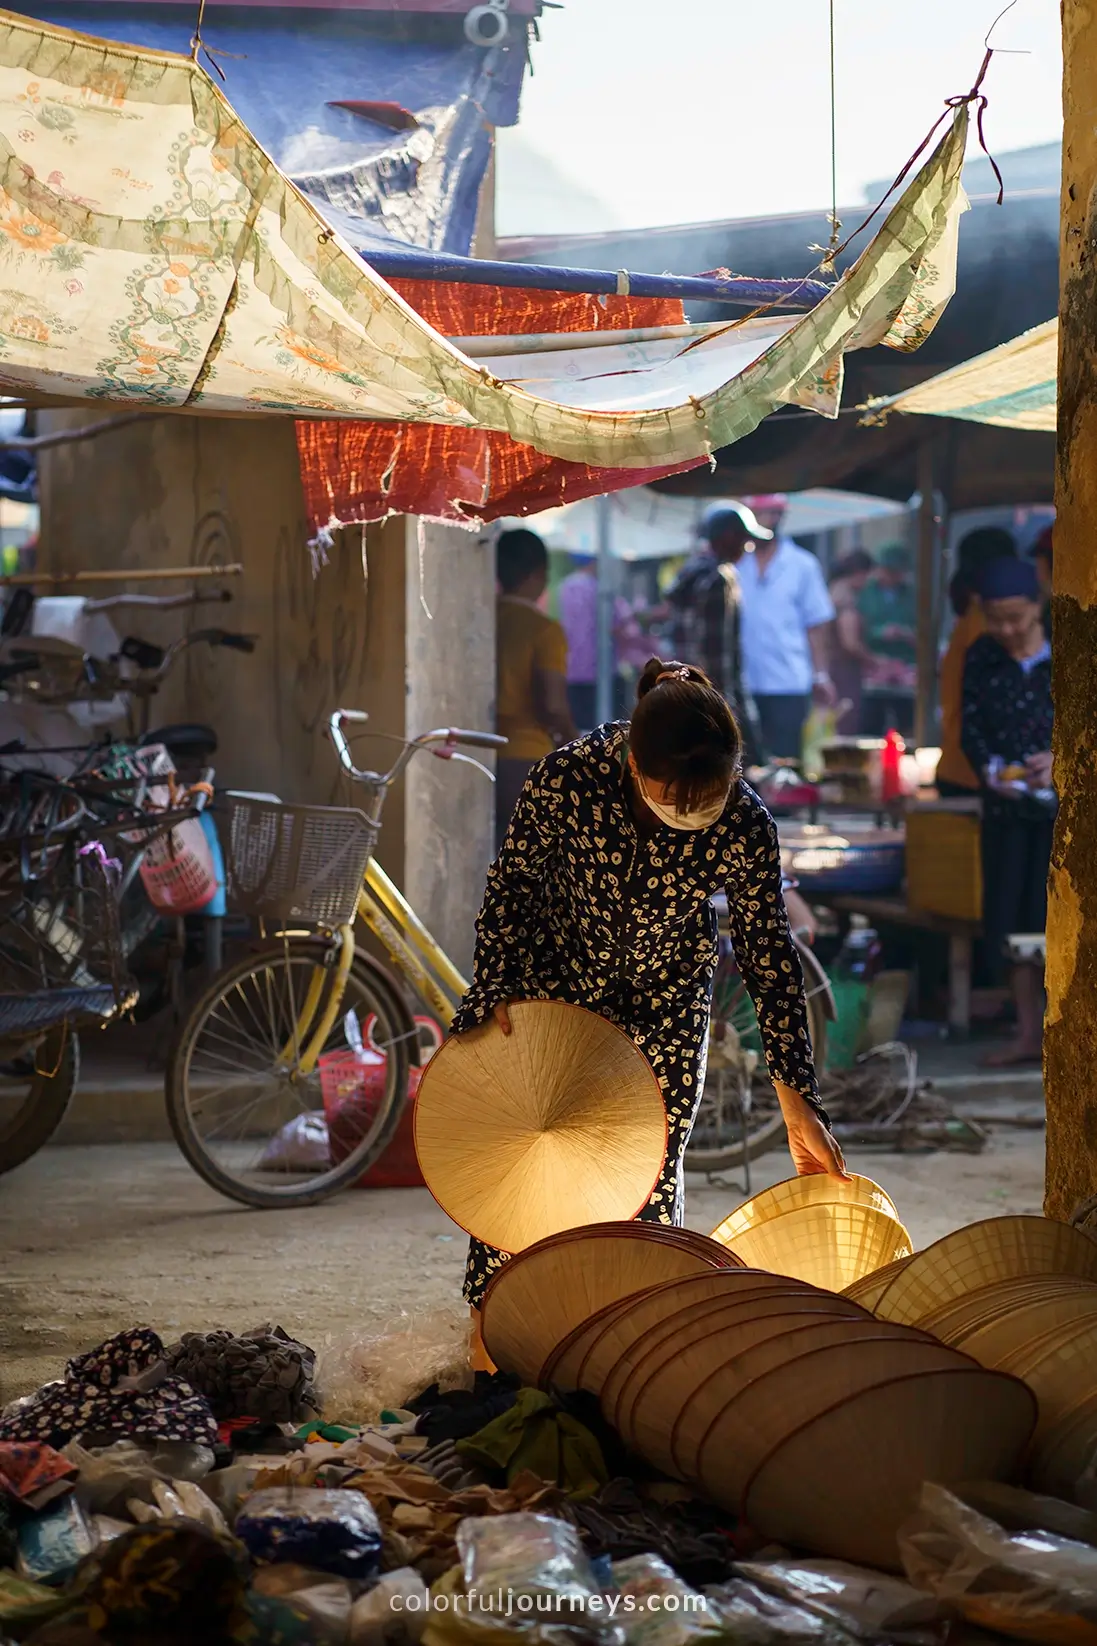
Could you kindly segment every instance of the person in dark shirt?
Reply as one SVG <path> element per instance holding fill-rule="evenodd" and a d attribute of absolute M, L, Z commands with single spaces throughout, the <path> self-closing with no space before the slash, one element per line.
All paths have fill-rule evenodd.
<path fill-rule="evenodd" d="M 982 839 L 984 932 L 992 965 L 1004 969 L 1008 935 L 1043 931 L 1046 923 L 1046 887 L 1055 816 L 1051 746 L 1053 720 L 1050 648 L 1043 626 L 1039 584 L 1032 561 L 1001 559 L 984 568 L 978 586 L 987 630 L 967 650 L 963 680 L 962 748 L 980 782 L 983 801 Z M 1012 966 L 1009 983 L 1017 1012 L 1017 1035 L 1011 1047 L 986 1062 L 999 1065 L 1040 1059 L 1042 1036 L 1042 994 L 1039 973 L 1030 965 Z"/>
<path fill-rule="evenodd" d="M 706 511 L 698 531 L 704 547 L 688 561 L 667 593 L 665 605 L 656 615 L 671 615 L 675 654 L 696 664 L 712 681 L 731 706 L 743 735 L 745 764 L 749 767 L 760 762 L 761 752 L 754 705 L 745 690 L 742 675 L 741 613 L 742 595 L 736 566 L 757 543 L 771 541 L 772 535 L 745 505 L 732 502 L 715 504 Z"/>

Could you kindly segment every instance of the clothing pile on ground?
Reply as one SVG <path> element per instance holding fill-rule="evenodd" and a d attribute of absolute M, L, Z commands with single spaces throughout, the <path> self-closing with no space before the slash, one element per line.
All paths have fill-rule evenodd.
<path fill-rule="evenodd" d="M 955 1622 L 964 1615 L 1026 1639 L 1097 1640 L 1097 1516 L 1004 1487 L 962 1496 L 929 1486 L 903 1551 L 913 1584 L 879 1572 L 754 1547 L 746 1527 L 626 1453 L 590 1397 L 523 1388 L 515 1376 L 479 1373 L 462 1389 L 431 1387 L 370 1425 L 339 1423 L 315 1380 L 317 1355 L 276 1326 L 245 1333 L 190 1334 L 169 1348 L 147 1327 L 129 1330 L 70 1362 L 63 1377 L 0 1412 L 0 1646 L 297 1646 L 708 1646 L 716 1637 L 753 1646 L 849 1646 L 865 1641 L 927 1646 L 959 1640 Z"/>

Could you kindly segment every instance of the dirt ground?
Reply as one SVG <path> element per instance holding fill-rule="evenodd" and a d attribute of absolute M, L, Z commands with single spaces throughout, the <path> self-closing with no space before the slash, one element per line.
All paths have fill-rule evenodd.
<path fill-rule="evenodd" d="M 459 1304 L 465 1241 L 424 1190 L 352 1191 L 318 1209 L 259 1213 L 228 1203 L 199 1181 L 170 1143 L 52 1147 L 0 1182 L 0 1404 L 61 1373 L 65 1359 L 129 1325 L 147 1322 L 170 1341 L 182 1332 L 223 1326 L 239 1331 L 271 1319 L 311 1344 L 378 1327 L 408 1311 Z M 1038 1212 L 1042 1204 L 1043 1131 L 994 1127 L 985 1152 L 902 1155 L 849 1151 L 849 1165 L 881 1181 L 895 1199 L 918 1246 L 963 1223 L 1002 1212 Z M 742 1191 L 692 1178 L 687 1199 L 689 1223 L 708 1231 L 742 1199 Z M 791 1174 L 783 1150 L 755 1163 L 755 1189 Z"/>

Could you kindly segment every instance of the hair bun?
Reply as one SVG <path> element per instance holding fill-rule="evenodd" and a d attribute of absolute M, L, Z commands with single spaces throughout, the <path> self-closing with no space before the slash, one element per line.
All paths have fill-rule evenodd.
<path fill-rule="evenodd" d="M 647 662 L 637 682 L 637 700 L 639 701 L 658 685 L 666 683 L 689 684 L 711 687 L 711 681 L 702 670 L 676 659 L 664 660 L 653 656 Z"/>

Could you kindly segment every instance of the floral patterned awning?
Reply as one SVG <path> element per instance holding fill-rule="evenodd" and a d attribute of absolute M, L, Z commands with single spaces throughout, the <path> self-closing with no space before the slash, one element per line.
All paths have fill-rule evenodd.
<path fill-rule="evenodd" d="M 953 290 L 967 110 L 958 107 L 945 137 L 890 211 L 872 242 L 826 298 L 794 323 L 771 316 L 753 321 L 754 348 L 740 323 L 652 352 L 622 379 L 619 358 L 575 392 L 573 378 L 507 371 L 497 358 L 477 364 L 440 336 L 348 247 L 265 154 L 207 75 L 188 58 L 107 43 L 0 12 L 0 379 L 16 389 L 150 406 L 419 423 L 494 431 L 560 460 L 618 470 L 645 470 L 695 461 L 747 434 L 776 406 L 791 402 L 836 413 L 844 351 L 879 343 L 910 350 L 928 334 Z"/>

